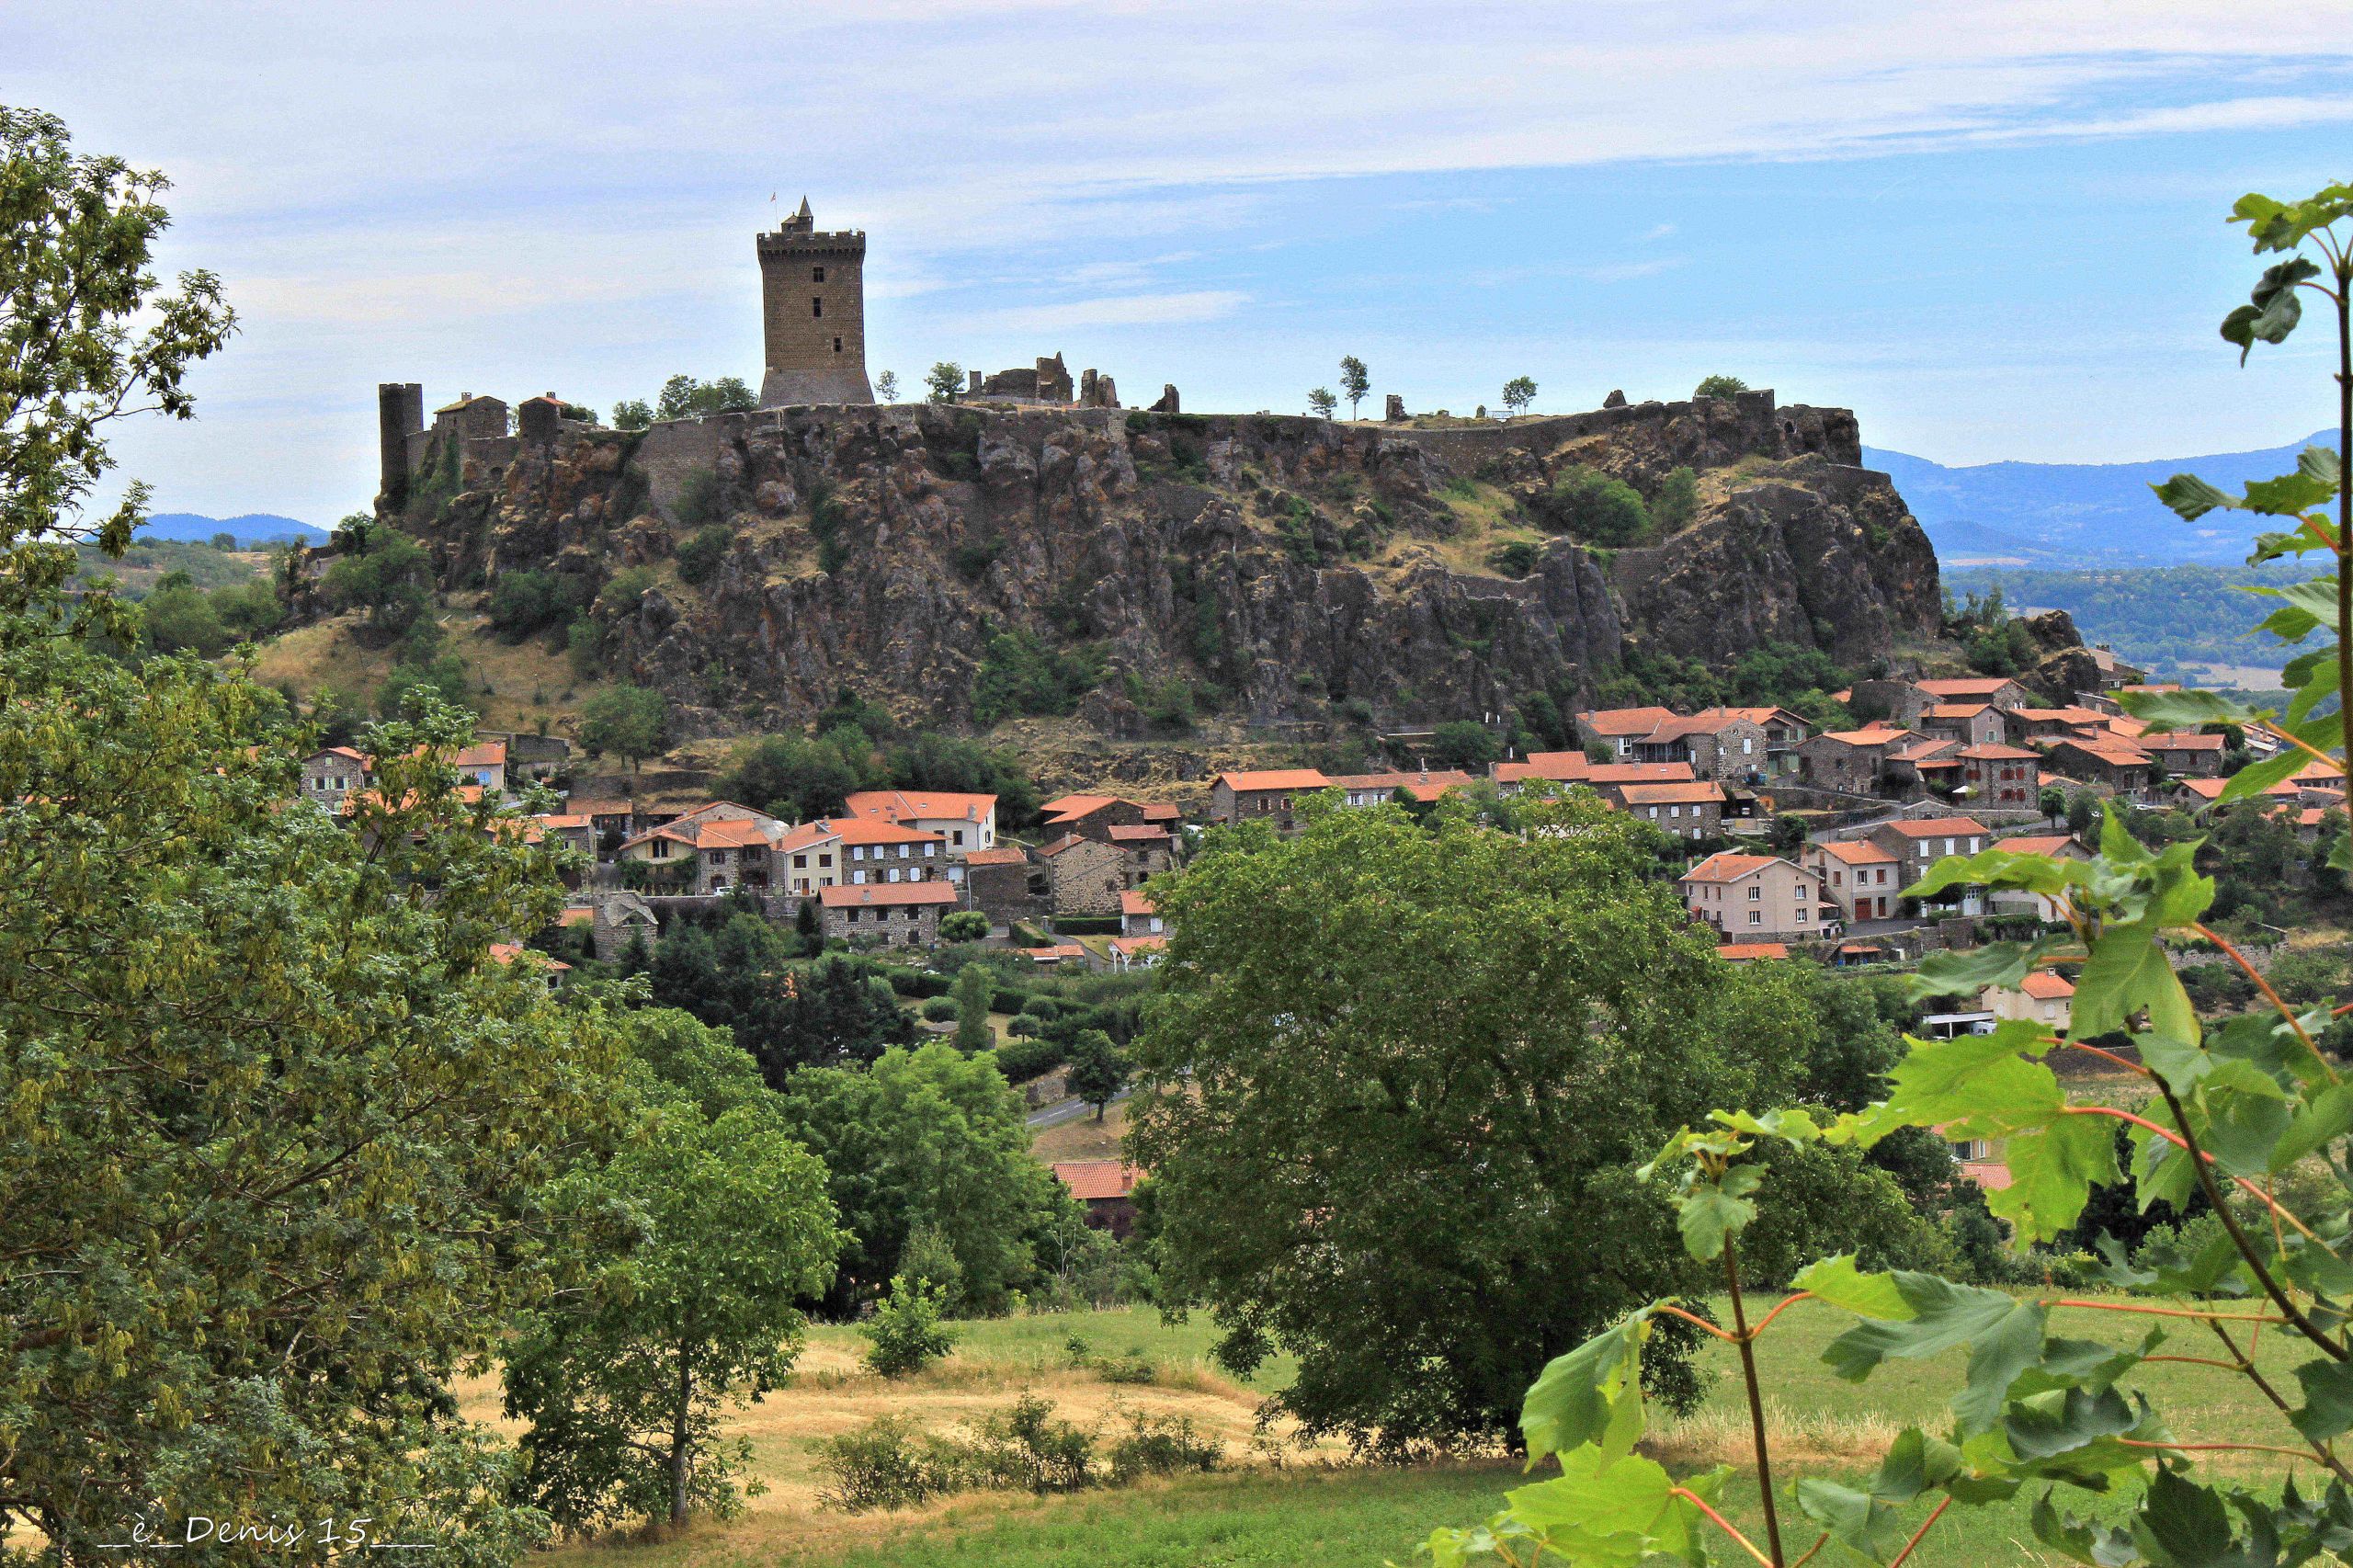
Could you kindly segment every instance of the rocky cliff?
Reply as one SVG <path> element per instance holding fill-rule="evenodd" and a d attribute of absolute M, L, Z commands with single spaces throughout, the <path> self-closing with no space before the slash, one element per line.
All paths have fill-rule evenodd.
<path fill-rule="evenodd" d="M 943 405 L 770 410 L 663 426 L 633 435 L 568 425 L 551 439 L 468 441 L 461 452 L 426 452 L 424 483 L 394 518 L 428 543 L 443 587 L 462 592 L 523 568 L 574 575 L 620 674 L 668 693 L 700 733 L 777 727 L 804 719 L 847 687 L 938 725 L 968 721 L 983 661 L 1006 658 L 1007 632 L 1027 651 L 1082 649 L 1106 674 L 1078 710 L 1108 735 L 1142 733 L 1133 697 L 1177 677 L 1254 722 L 1321 720 L 1336 707 L 1400 725 L 1497 711 L 1539 688 L 1583 695 L 1636 648 L 1722 661 L 1768 642 L 1822 647 L 1853 668 L 1936 636 L 1941 593 L 1930 544 L 1884 477 L 1861 469 L 1855 421 L 1845 410 L 1775 407 L 1769 392 L 1496 424 L 1378 426 L 1293 417 Z M 1573 464 L 1597 467 L 1648 495 L 1678 465 L 1699 472 L 1700 505 L 1691 522 L 1656 544 L 1608 553 L 1538 532 L 1523 508 Z M 724 552 L 688 584 L 675 553 L 695 536 Z"/>

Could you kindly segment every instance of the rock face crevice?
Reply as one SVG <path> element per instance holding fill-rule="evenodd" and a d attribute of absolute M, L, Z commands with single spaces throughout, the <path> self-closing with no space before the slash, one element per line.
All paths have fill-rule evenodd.
<path fill-rule="evenodd" d="M 445 589 L 478 588 L 518 569 L 574 574 L 579 600 L 596 599 L 605 656 L 625 677 L 660 688 L 706 732 L 795 723 L 849 688 L 938 725 L 970 719 L 974 679 L 993 638 L 1011 632 L 1045 649 L 1086 648 L 1109 674 L 1079 710 L 1108 733 L 1141 733 L 1130 692 L 1174 678 L 1215 690 L 1221 705 L 1263 722 L 1322 720 L 1337 705 L 1398 724 L 1500 711 L 1535 689 L 1585 695 L 1635 648 L 1722 662 L 1769 642 L 1821 648 L 1857 669 L 1937 633 L 1941 597 L 1933 551 L 1885 477 L 1859 469 L 1856 423 L 1846 410 L 1774 407 L 1769 392 L 1480 426 L 1415 428 L 1273 416 L 943 405 L 770 409 L 622 433 L 567 426 L 559 440 L 428 455 L 421 472 L 454 477 L 384 513 L 426 542 Z M 1504 509 L 1582 462 L 1650 493 L 1678 465 L 1700 475 L 1699 517 L 1662 543 L 1608 553 L 1553 538 L 1525 577 L 1498 576 L 1464 545 L 1473 495 Z M 732 536 L 715 569 L 690 585 L 663 567 L 680 541 L 716 526 Z"/>

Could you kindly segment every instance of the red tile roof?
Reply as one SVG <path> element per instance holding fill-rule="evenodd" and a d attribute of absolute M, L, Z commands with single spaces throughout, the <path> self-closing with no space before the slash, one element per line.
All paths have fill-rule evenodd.
<path fill-rule="evenodd" d="M 1968 816 L 1949 816 L 1893 822 L 1882 824 L 1907 837 L 1920 837 L 1971 835 L 1990 835 L 1991 830 L 1983 824 Z"/>
<path fill-rule="evenodd" d="M 861 819 L 896 822 L 911 818 L 978 821 L 995 812 L 998 798 L 995 794 L 891 790 L 855 791 L 845 798 L 845 808 L 849 815 Z"/>
<path fill-rule="evenodd" d="M 1167 826 L 1147 823 L 1137 824 L 1114 824 L 1108 830 L 1108 838 L 1115 843 L 1141 843 L 1168 840 L 1172 835 Z"/>
<path fill-rule="evenodd" d="M 1962 758 L 1976 760 L 2018 760 L 2039 761 L 2040 754 L 2028 749 L 1995 744 L 1980 744 L 1962 748 L 1957 755 Z"/>
<path fill-rule="evenodd" d="M 1728 882 L 1744 879 L 1776 864 L 1786 864 L 1776 857 L 1722 851 L 1712 855 L 1687 871 L 1680 880 L 1686 881 Z"/>
<path fill-rule="evenodd" d="M 1073 1197 L 1081 1201 L 1127 1198 L 1132 1193 L 1140 1173 L 1126 1162 L 1115 1159 L 1053 1163 L 1050 1167 L 1054 1176 L 1069 1188 Z"/>
<path fill-rule="evenodd" d="M 1156 913 L 1156 906 L 1149 896 L 1141 891 L 1128 890 L 1120 893 L 1120 912 L 1122 915 L 1149 915 Z"/>
<path fill-rule="evenodd" d="M 504 766 L 506 761 L 506 744 L 501 740 L 467 746 L 452 753 L 449 759 L 453 766 L 461 767 Z"/>
<path fill-rule="evenodd" d="M 971 852 L 965 858 L 968 866 L 1019 865 L 1027 864 L 1028 857 L 1026 850 L 1017 846 L 997 846 Z"/>
<path fill-rule="evenodd" d="M 1654 706 L 1627 709 L 1594 710 L 1577 715 L 1577 722 L 1597 735 L 1614 737 L 1636 737 L 1646 735 L 1677 720 L 1677 716 L 1669 709 Z"/>
<path fill-rule="evenodd" d="M 1897 858 L 1883 848 L 1866 840 L 1825 841 L 1810 846 L 1847 865 L 1895 863 Z"/>
<path fill-rule="evenodd" d="M 2050 856 L 2066 854 L 2071 848 L 2079 853 L 2084 852 L 2081 844 L 2070 835 L 2021 835 L 2002 838 L 1995 841 L 1995 847 L 2011 852 Z"/>
<path fill-rule="evenodd" d="M 1989 697 L 2016 683 L 2006 677 L 1927 678 L 1913 682 L 1916 688 L 1939 698 L 1948 699 L 1978 697 Z"/>
<path fill-rule="evenodd" d="M 1145 935 L 1111 938 L 1108 945 L 1115 953 L 1131 958 L 1141 953 L 1162 950 L 1166 947 L 1168 939 L 1165 935 Z"/>
<path fill-rule="evenodd" d="M 1734 962 L 1765 960 L 1786 960 L 1790 955 L 1787 944 L 1779 942 L 1722 943 L 1716 950 L 1719 958 Z"/>
<path fill-rule="evenodd" d="M 1049 823 L 1059 824 L 1088 815 L 1108 806 L 1119 803 L 1119 798 L 1104 795 L 1072 794 L 1059 797 L 1045 803 L 1039 809 Z"/>
<path fill-rule="evenodd" d="M 1623 786 L 1620 793 L 1628 807 L 1665 804 L 1720 802 L 1724 798 L 1721 784 L 1711 781 L 1630 784 Z"/>
<path fill-rule="evenodd" d="M 2075 987 L 2061 975 L 2046 971 L 2035 971 L 2028 973 L 2021 983 L 2020 988 L 2029 997 L 2040 1000 L 2057 1000 L 2072 997 Z"/>
<path fill-rule="evenodd" d="M 1234 771 L 1222 773 L 1215 781 L 1236 793 L 1270 790 L 1316 790 L 1330 787 L 1333 781 L 1316 768 L 1279 770 Z"/>

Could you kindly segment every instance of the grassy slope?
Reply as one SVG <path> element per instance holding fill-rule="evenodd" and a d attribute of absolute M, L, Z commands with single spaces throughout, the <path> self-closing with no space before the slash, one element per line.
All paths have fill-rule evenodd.
<path fill-rule="evenodd" d="M 1290 1363 L 1276 1363 L 1248 1388 L 1225 1380 L 1206 1359 L 1215 1333 L 1202 1317 L 1167 1325 L 1147 1310 L 1024 1317 L 962 1325 L 965 1339 L 952 1360 L 904 1384 L 885 1384 L 857 1369 L 857 1335 L 833 1325 L 815 1331 L 796 1382 L 734 1424 L 754 1440 L 756 1470 L 773 1489 L 733 1523 L 698 1525 L 678 1540 L 569 1547 L 556 1555 L 570 1568 L 693 1568 L 845 1562 L 866 1568 L 1011 1568 L 1017 1563 L 1113 1568 L 1405 1562 L 1430 1528 L 1483 1518 L 1519 1478 L 1510 1464 L 1476 1462 L 1375 1471 L 1350 1466 L 1336 1445 L 1288 1455 L 1280 1470 L 1249 1442 L 1256 1400 L 1288 1381 Z M 810 1444 L 891 1409 L 938 1428 L 1008 1402 L 1027 1387 L 1055 1400 L 1064 1415 L 1113 1422 L 1121 1407 L 1184 1413 L 1227 1437 L 1230 1471 L 1144 1488 L 1051 1499 L 972 1494 L 902 1513 L 848 1518 L 820 1506 Z M 1944 1401 L 1960 1384 L 1962 1356 L 1891 1364 L 1860 1389 L 1838 1381 L 1819 1362 L 1823 1346 L 1852 1320 L 1808 1303 L 1785 1313 L 1759 1348 L 1784 1483 L 1797 1473 L 1856 1474 L 1869 1468 L 1901 1425 L 1943 1423 Z M 2241 1381 L 2211 1369 L 2161 1364 L 2127 1381 L 2148 1392 L 2182 1441 L 2279 1441 L 2282 1424 Z M 1714 1378 L 1701 1408 L 1687 1420 L 1660 1419 L 1651 1450 L 1678 1472 L 1745 1459 L 1745 1415 L 1733 1358 L 1716 1353 L 1707 1364 Z M 2053 1561 L 2033 1550 L 2023 1500 L 1946 1516 L 1912 1561 L 1925 1568 Z M 1075 1335 L 1098 1355 L 1145 1354 L 1165 1369 L 1157 1387 L 1121 1388 L 1071 1366 L 1066 1342 Z M 2059 1332 L 2125 1344 L 2152 1320 L 2075 1312 L 2060 1313 Z M 2295 1347 L 2273 1335 L 2258 1346 L 2258 1363 L 2291 1388 Z M 1730 1489 L 1731 1514 L 1744 1528 L 1760 1528 L 1753 1480 L 1744 1471 Z M 2183 1330 L 2168 1349 L 2200 1356 L 2220 1348 Z M 2268 1480 L 2277 1471 L 2227 1458 L 2225 1474 Z M 475 1389 L 470 1407 L 487 1415 L 490 1391 Z M 2080 1494 L 2062 1505 L 2091 1512 Z"/>
<path fill-rule="evenodd" d="M 465 610 L 441 610 L 445 650 L 465 661 L 475 690 L 470 694 L 484 728 L 529 732 L 545 716 L 554 734 L 574 735 L 580 708 L 602 683 L 576 681 L 563 653 L 551 653 L 540 638 L 512 645 L 490 633 L 483 618 Z M 333 687 L 371 704 L 394 665 L 392 650 L 365 648 L 351 633 L 357 616 L 345 614 L 298 629 L 275 639 L 263 649 L 256 676 L 267 685 L 290 684 L 306 702 L 324 687 Z"/>

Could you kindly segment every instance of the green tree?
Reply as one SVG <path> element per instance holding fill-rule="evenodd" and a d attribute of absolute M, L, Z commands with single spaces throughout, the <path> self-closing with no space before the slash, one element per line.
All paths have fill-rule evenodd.
<path fill-rule="evenodd" d="M 1336 410 L 1338 399 L 1329 388 L 1318 386 L 1307 393 L 1307 403 L 1312 413 L 1317 417 L 1330 419 Z"/>
<path fill-rule="evenodd" d="M 2068 793 L 2065 809 L 2065 821 L 2070 833 L 2079 837 L 2086 835 L 2098 818 L 2098 805 L 2096 798 L 2088 790 L 2075 790 Z"/>
<path fill-rule="evenodd" d="M 329 566 L 323 583 L 325 598 L 338 609 L 364 609 L 363 629 L 378 645 L 411 631 L 428 611 L 432 602 L 430 560 L 424 549 L 413 539 L 396 529 L 380 527 L 367 529 L 354 549 L 339 555 Z"/>
<path fill-rule="evenodd" d="M 1563 471 L 1531 505 L 1539 522 L 1552 531 L 1566 533 L 1582 542 L 1613 548 L 1641 543 L 1652 529 L 1649 512 L 1640 494 L 1629 485 L 1586 464 L 1574 464 Z"/>
<path fill-rule="evenodd" d="M 1511 379 L 1503 385 L 1501 400 L 1514 416 L 1524 412 L 1537 395 L 1538 386 L 1533 379 L 1523 375 Z"/>
<path fill-rule="evenodd" d="M 1712 374 L 1703 378 L 1694 389 L 1693 398 L 1727 398 L 1749 389 L 1747 383 L 1739 377 L 1723 374 Z"/>
<path fill-rule="evenodd" d="M 894 371 L 886 369 L 879 373 L 874 383 L 875 393 L 884 404 L 895 404 L 899 392 L 898 382 Z"/>
<path fill-rule="evenodd" d="M 1798 1090 L 1816 1026 L 1783 979 L 1720 963 L 1655 870 L 1651 835 L 1582 792 L 1573 801 L 1528 800 L 1525 838 L 1484 829 L 1449 799 L 1418 829 L 1399 813 L 1309 805 L 1296 838 L 1238 832 L 1154 890 L 1176 933 L 1135 1054 L 1129 1148 L 1159 1189 L 1161 1270 L 1172 1297 L 1204 1303 L 1221 1330 L 1219 1358 L 1240 1372 L 1283 1350 L 1298 1357 L 1299 1375 L 1277 1403 L 1307 1427 L 1395 1449 L 1507 1431 L 1521 1392 L 1546 1360 L 1646 1299 L 1690 1283 L 1668 1211 L 1633 1174 L 1672 1128 L 1756 1086 Z"/>
<path fill-rule="evenodd" d="M 926 374 L 926 384 L 928 401 L 939 403 L 954 403 L 962 392 L 966 383 L 965 372 L 960 364 L 950 361 L 934 363 Z"/>
<path fill-rule="evenodd" d="M 939 925 L 939 934 L 941 941 L 951 943 L 975 942 L 986 939 L 991 927 L 988 915 L 980 910 L 959 910 L 943 916 Z"/>
<path fill-rule="evenodd" d="M 927 1221 L 948 1236 L 962 1275 L 961 1308 L 968 1312 L 998 1310 L 1035 1272 L 1034 1241 L 1069 1202 L 1060 1187 L 1030 1153 L 1022 1104 L 985 1053 L 969 1058 L 946 1044 L 933 1041 L 912 1050 L 888 1050 L 869 1069 L 813 1068 L 794 1074 L 783 1085 L 779 1102 L 793 1133 L 824 1161 L 841 1221 L 857 1239 L 846 1252 L 827 1305 L 845 1312 L 879 1291 L 899 1272 L 911 1231 Z"/>
<path fill-rule="evenodd" d="M 989 1025 L 990 1006 L 994 994 L 994 978 L 990 971 L 979 963 L 969 964 L 958 973 L 950 993 L 956 1006 L 957 1028 L 952 1041 L 958 1050 L 971 1055 L 989 1049 L 995 1041 Z"/>
<path fill-rule="evenodd" d="M 622 431 L 637 431 L 648 428 L 655 417 L 651 405 L 642 399 L 623 400 L 613 406 L 612 422 L 614 428 Z"/>
<path fill-rule="evenodd" d="M 1065 1051 L 1069 1068 L 1065 1083 L 1072 1096 L 1095 1108 L 1095 1120 L 1102 1121 L 1108 1105 L 1126 1088 L 1131 1063 L 1105 1032 L 1097 1028 L 1076 1031 Z"/>
<path fill-rule="evenodd" d="M 218 551 L 233 552 L 237 550 L 239 544 L 233 532 L 223 531 L 213 534 L 209 541 L 211 548 Z"/>
<path fill-rule="evenodd" d="M 922 1278 L 902 1274 L 895 1277 L 860 1331 L 870 1346 L 864 1358 L 870 1369 L 885 1378 L 903 1377 L 949 1353 L 954 1345 L 954 1335 L 940 1324 L 949 1293 L 947 1286 L 931 1284 Z"/>
<path fill-rule="evenodd" d="M 507 1460 L 457 1415 L 449 1386 L 462 1358 L 491 1350 L 515 1310 L 549 1288 L 550 1215 L 530 1194 L 602 1138 L 614 1052 L 600 1009 L 559 1006 L 529 961 L 491 962 L 489 938 L 551 924 L 563 897 L 551 854 L 496 830 L 438 759 L 472 738 L 464 718 L 438 706 L 368 736 L 382 784 L 347 826 L 292 809 L 301 745 L 275 694 L 189 660 L 155 659 L 133 670 L 47 636 L 0 652 L 0 863 L 16 892 L 0 915 L 0 1196 L 11 1263 L 0 1280 L 0 1396 L 10 1435 L 0 1454 L 0 1523 L 28 1522 L 79 1561 L 161 1496 L 177 1512 L 286 1518 L 369 1512 L 477 1562 L 503 1560 L 535 1530 L 503 1496 Z"/>
<path fill-rule="evenodd" d="M 2067 809 L 2067 793 L 2063 787 L 2054 783 L 2047 783 L 2040 787 L 2038 793 L 2038 806 L 2043 816 L 2055 823 L 2063 817 Z"/>
<path fill-rule="evenodd" d="M 1665 531 L 1675 532 L 1689 525 L 1698 517 L 1699 500 L 1696 473 L 1688 465 L 1681 465 L 1671 470 L 1661 481 L 1649 504 L 1651 515 Z"/>
<path fill-rule="evenodd" d="M 1340 362 L 1340 393 L 1349 402 L 1352 419 L 1356 416 L 1358 406 L 1370 389 L 1369 370 L 1363 360 L 1352 355 L 1344 357 Z"/>
<path fill-rule="evenodd" d="M 196 588 L 185 572 L 167 573 L 140 604 L 147 648 L 161 654 L 187 651 L 207 659 L 224 652 L 232 640 L 207 595 Z"/>
<path fill-rule="evenodd" d="M 80 566 L 66 540 L 94 540 L 111 556 L 127 550 L 148 497 L 144 484 L 131 483 L 115 510 L 95 525 L 83 522 L 82 508 L 111 461 L 107 439 L 119 422 L 152 408 L 177 420 L 192 417 L 195 401 L 184 383 L 188 369 L 223 346 L 236 324 L 212 273 L 181 273 L 175 291 L 164 291 L 151 268 L 153 246 L 171 221 L 159 199 L 170 183 L 158 172 L 133 169 L 119 157 L 74 153 L 64 122 L 45 113 L 0 107 L 0 190 L 5 190 L 7 241 L 0 252 L 0 582 L 9 593 L 0 611 L 50 600 Z"/>
<path fill-rule="evenodd" d="M 1433 729 L 1432 757 L 1442 767 L 1482 772 L 1502 756 L 1502 742 L 1489 727 L 1473 720 L 1445 721 Z"/>
<path fill-rule="evenodd" d="M 624 684 L 592 696 L 583 706 L 580 732 L 582 743 L 592 757 L 610 752 L 626 760 L 633 773 L 643 759 L 658 753 L 666 745 L 668 720 L 667 704 L 658 691 Z"/>
<path fill-rule="evenodd" d="M 777 1109 L 728 1039 L 677 1017 L 654 1016 L 663 1075 L 640 1074 L 642 1108 L 629 1142 L 610 1161 L 580 1169 L 551 1186 L 551 1200 L 564 1211 L 628 1215 L 620 1236 L 583 1236 L 593 1256 L 606 1261 L 576 1297 L 525 1319 L 506 1356 L 506 1413 L 531 1424 L 524 1444 L 527 1494 L 566 1530 L 652 1517 L 682 1525 L 696 1506 L 724 1516 L 739 1506 L 733 1474 L 747 1457 L 748 1444 L 722 1442 L 717 1426 L 723 1406 L 777 1388 L 797 1357 L 803 1320 L 795 1303 L 828 1287 L 843 1234 L 835 1229 L 823 1166 L 783 1131 Z"/>
<path fill-rule="evenodd" d="M 794 736 L 763 736 L 740 745 L 719 782 L 719 795 L 801 822 L 842 812 L 846 795 L 867 785 L 859 771 L 833 744 Z"/>
<path fill-rule="evenodd" d="M 730 375 L 708 383 L 680 373 L 668 379 L 662 387 L 651 414 L 651 421 L 660 422 L 733 412 L 748 412 L 757 407 L 757 396 L 743 380 Z"/>

